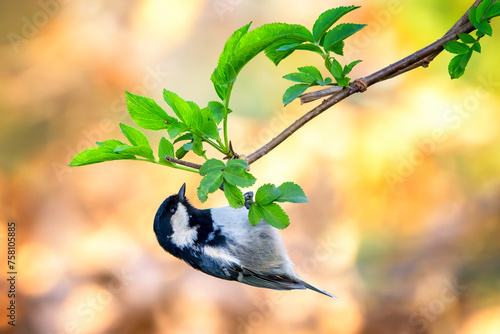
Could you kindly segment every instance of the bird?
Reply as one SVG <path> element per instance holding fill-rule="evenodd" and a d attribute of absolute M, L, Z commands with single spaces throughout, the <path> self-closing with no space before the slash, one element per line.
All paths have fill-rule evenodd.
<path fill-rule="evenodd" d="M 191 267 L 204 273 L 225 280 L 235 281 L 256 287 L 279 290 L 309 289 L 333 298 L 337 297 L 306 282 L 299 277 L 294 270 L 294 266 L 287 253 L 280 234 L 277 229 L 271 226 L 262 220 L 255 226 L 251 225 L 248 218 L 248 209 L 244 207 L 236 209 L 229 206 L 209 209 L 198 209 L 191 205 L 185 195 L 186 186 L 184 182 L 177 194 L 172 195 L 165 199 L 158 209 L 154 219 L 154 231 L 159 245 L 167 252 L 190 265 Z M 244 198 L 251 200 L 252 195 L 247 193 Z"/>

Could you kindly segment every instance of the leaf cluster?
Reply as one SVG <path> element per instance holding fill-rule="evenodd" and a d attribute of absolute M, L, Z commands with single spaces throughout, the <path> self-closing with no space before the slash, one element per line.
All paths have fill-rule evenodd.
<path fill-rule="evenodd" d="M 290 38 L 279 40 L 268 47 L 265 51 L 266 55 L 277 65 L 296 50 L 304 50 L 319 54 L 323 58 L 326 69 L 334 78 L 329 77 L 323 78 L 319 69 L 313 66 L 306 66 L 298 68 L 298 72 L 294 72 L 286 75 L 283 78 L 297 83 L 288 88 L 283 95 L 282 99 L 285 106 L 290 103 L 312 86 L 337 85 L 343 87 L 348 87 L 351 79 L 347 76 L 352 70 L 361 60 L 354 61 L 343 67 L 335 57 L 331 56 L 332 53 L 342 57 L 345 44 L 345 40 L 366 26 L 365 24 L 344 23 L 333 26 L 334 24 L 346 14 L 360 7 L 358 6 L 342 6 L 330 9 L 322 13 L 315 22 L 307 40 Z"/>
<path fill-rule="evenodd" d="M 285 211 L 275 202 L 282 202 L 303 203 L 309 201 L 300 186 L 292 182 L 286 182 L 277 187 L 272 184 L 266 184 L 260 187 L 256 193 L 255 200 L 250 206 L 249 211 L 249 220 L 252 225 L 256 225 L 263 219 L 269 224 L 280 229 L 286 228 L 289 224 L 289 218 Z"/>
<path fill-rule="evenodd" d="M 171 91 L 163 90 L 164 101 L 171 108 L 168 112 L 152 99 L 126 92 L 127 109 L 133 121 L 142 129 L 167 132 L 168 138 L 164 136 L 160 139 L 156 157 L 146 136 L 141 130 L 124 124 L 119 125 L 128 143 L 115 139 L 109 139 L 79 153 L 72 160 L 69 166 L 79 166 L 114 160 L 140 160 L 198 173 L 203 177 L 198 188 L 197 195 L 202 202 L 206 201 L 209 194 L 222 188 L 229 204 L 233 207 L 241 207 L 246 203 L 241 188 L 251 187 L 257 179 L 248 172 L 248 162 L 237 158 L 228 136 L 228 116 L 231 112 L 229 105 L 230 98 L 237 76 L 246 64 L 262 51 L 276 66 L 296 50 L 312 51 L 322 56 L 326 67 L 333 78 L 323 77 L 319 69 L 313 66 L 300 67 L 297 72 L 286 75 L 286 79 L 297 82 L 284 93 L 283 100 L 285 106 L 311 86 L 339 85 L 345 87 L 350 84 L 347 75 L 359 61 L 355 61 L 343 67 L 331 54 L 343 55 L 344 41 L 366 25 L 346 23 L 333 26 L 339 19 L 349 12 L 360 7 L 350 6 L 334 8 L 326 11 L 319 16 L 311 31 L 299 24 L 274 23 L 266 24 L 249 32 L 250 23 L 235 31 L 227 40 L 214 70 L 210 78 L 220 101 L 211 101 L 203 109 L 194 102 L 186 100 Z M 255 202 L 250 205 L 249 218 L 254 225 L 262 219 L 279 229 L 289 225 L 289 218 L 276 202 L 288 202 L 300 203 L 308 200 L 299 186 L 289 181 L 277 187 L 268 183 L 257 190 Z M 206 160 L 199 170 L 181 160 L 190 152 Z M 207 157 L 206 144 L 220 152 L 228 161 Z"/>
<path fill-rule="evenodd" d="M 240 159 L 232 159 L 227 161 L 227 163 L 217 159 L 209 159 L 200 167 L 200 173 L 203 177 L 197 191 L 198 198 L 204 203 L 207 199 L 209 194 L 214 192 L 222 187 L 229 204 L 235 208 L 242 207 L 244 204 L 244 197 L 242 191 L 237 187 L 242 187 L 243 188 L 251 186 L 255 183 L 256 179 L 253 175 L 247 172 L 248 166 L 247 161 Z"/>
<path fill-rule="evenodd" d="M 143 160 L 185 170 L 196 171 L 189 168 L 167 161 L 165 157 L 175 157 L 179 159 L 183 158 L 189 151 L 193 151 L 195 154 L 206 158 L 206 151 L 203 147 L 203 143 L 207 143 L 225 153 L 217 126 L 225 115 L 224 109 L 221 103 L 216 101 L 209 102 L 207 107 L 202 109 L 194 102 L 186 101 L 173 92 L 164 90 L 163 94 L 165 102 L 171 107 L 174 115 L 170 115 L 152 99 L 126 92 L 126 102 L 129 113 L 134 122 L 143 129 L 156 130 L 165 130 L 172 142 L 163 137 L 161 138 L 158 149 L 158 159 L 154 156 L 153 151 L 146 136 L 139 129 L 120 123 L 120 128 L 130 144 L 126 144 L 118 140 L 112 139 L 97 143 L 98 146 L 87 149 L 79 153 L 72 159 L 70 166 L 78 166 L 107 161 L 124 159 Z M 182 144 L 176 150 L 173 145 L 178 143 Z"/>
<path fill-rule="evenodd" d="M 489 20 L 500 15 L 500 3 L 498 2 L 493 3 L 493 0 L 484 0 L 477 7 L 471 7 L 469 14 L 469 20 L 476 29 L 475 37 L 470 34 L 458 34 L 459 40 L 450 41 L 443 45 L 446 51 L 456 55 L 451 60 L 448 66 L 448 71 L 452 80 L 461 77 L 464 73 L 467 65 L 474 51 L 480 53 L 481 53 L 481 46 L 479 41 L 484 35 L 492 36 L 492 28 Z"/>
<path fill-rule="evenodd" d="M 200 167 L 200 173 L 203 177 L 197 190 L 198 198 L 203 202 L 207 200 L 209 194 L 214 192 L 220 188 L 222 188 L 230 206 L 234 208 L 241 208 L 245 203 L 245 198 L 240 188 L 245 188 L 251 186 L 255 183 L 256 179 L 253 175 L 248 172 L 248 166 L 247 162 L 241 159 L 233 159 L 225 162 L 215 159 L 209 159 Z M 249 220 L 252 225 L 256 225 L 263 219 L 269 224 L 277 228 L 282 229 L 289 225 L 289 217 L 276 202 L 283 202 L 302 203 L 308 201 L 301 187 L 292 182 L 286 182 L 278 187 L 271 184 L 265 184 L 258 189 L 255 198 L 249 208 Z"/>

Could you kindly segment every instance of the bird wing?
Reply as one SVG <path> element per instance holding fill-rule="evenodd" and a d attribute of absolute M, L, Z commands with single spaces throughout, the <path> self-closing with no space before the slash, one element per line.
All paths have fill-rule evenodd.
<path fill-rule="evenodd" d="M 193 267 L 213 276 L 228 280 L 235 280 L 248 285 L 278 290 L 304 289 L 306 288 L 301 282 L 286 275 L 272 274 L 267 274 L 250 269 L 241 263 L 238 258 L 230 254 L 224 249 L 217 247 L 204 247 L 203 251 L 206 256 L 200 266 L 195 261 L 189 262 Z"/>
<path fill-rule="evenodd" d="M 243 266 L 237 269 L 239 273 L 237 280 L 242 283 L 254 286 L 278 290 L 306 289 L 306 287 L 299 282 L 295 281 L 288 277 L 277 275 L 268 275 L 256 272 Z"/>

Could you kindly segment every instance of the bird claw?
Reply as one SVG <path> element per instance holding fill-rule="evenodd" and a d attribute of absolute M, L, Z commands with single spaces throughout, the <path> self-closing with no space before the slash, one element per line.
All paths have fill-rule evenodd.
<path fill-rule="evenodd" d="M 250 191 L 246 193 L 245 192 L 244 197 L 245 202 L 244 205 L 248 210 L 253 202 L 253 193 L 254 192 Z"/>

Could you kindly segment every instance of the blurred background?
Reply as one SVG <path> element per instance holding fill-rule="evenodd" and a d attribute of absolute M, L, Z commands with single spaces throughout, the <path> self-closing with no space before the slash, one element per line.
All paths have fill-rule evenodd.
<path fill-rule="evenodd" d="M 130 161 L 117 161 L 76 168 L 67 167 L 74 154 L 104 139 L 124 139 L 117 123 L 134 125 L 125 108 L 124 90 L 151 97 L 163 106 L 162 90 L 166 88 L 202 106 L 217 98 L 209 79 L 226 39 L 236 29 L 253 20 L 253 28 L 269 22 L 300 23 L 310 28 L 321 11 L 340 5 L 359 4 L 363 7 L 347 15 L 343 22 L 365 23 L 369 26 L 347 41 L 343 64 L 362 58 L 350 77 L 366 76 L 412 53 L 441 37 L 474 1 L 469 0 L 375 1 L 320 1 L 168 0 L 88 1 L 74 0 L 8 1 L 0 1 L 0 111 L 0 206 L 2 261 L 5 265 L 7 224 L 11 220 L 17 224 L 17 315 L 15 333 L 52 334 L 93 333 L 406 333 L 500 333 L 500 69 L 498 65 L 500 20 L 493 21 L 493 37 L 481 40 L 483 54 L 474 54 L 463 78 L 451 81 L 446 68 L 452 56 L 444 52 L 426 69 L 418 69 L 378 85 L 335 106 L 312 121 L 253 166 L 251 170 L 260 184 L 293 181 L 302 186 L 311 203 L 285 205 L 292 224 L 281 233 L 300 277 L 340 297 L 336 301 L 310 291 L 275 292 L 216 279 L 198 272 L 163 251 L 156 241 L 152 227 L 154 215 L 161 202 L 187 182 L 187 195 L 196 207 L 205 208 L 227 205 L 221 192 L 212 195 L 205 204 L 195 198 L 200 176 L 156 165 Z M 290 83 L 280 77 L 303 65 L 322 63 L 320 57 L 299 51 L 276 67 L 261 54 L 242 70 L 234 89 L 229 134 L 237 153 L 248 155 L 264 144 L 316 104 L 301 105 L 297 100 L 284 109 L 280 98 Z M 2 265 L 0 302 L 2 310 L 0 331 L 12 331 L 5 318 L 7 299 L 6 266 Z M 164 134 L 145 130 L 154 148 Z"/>

